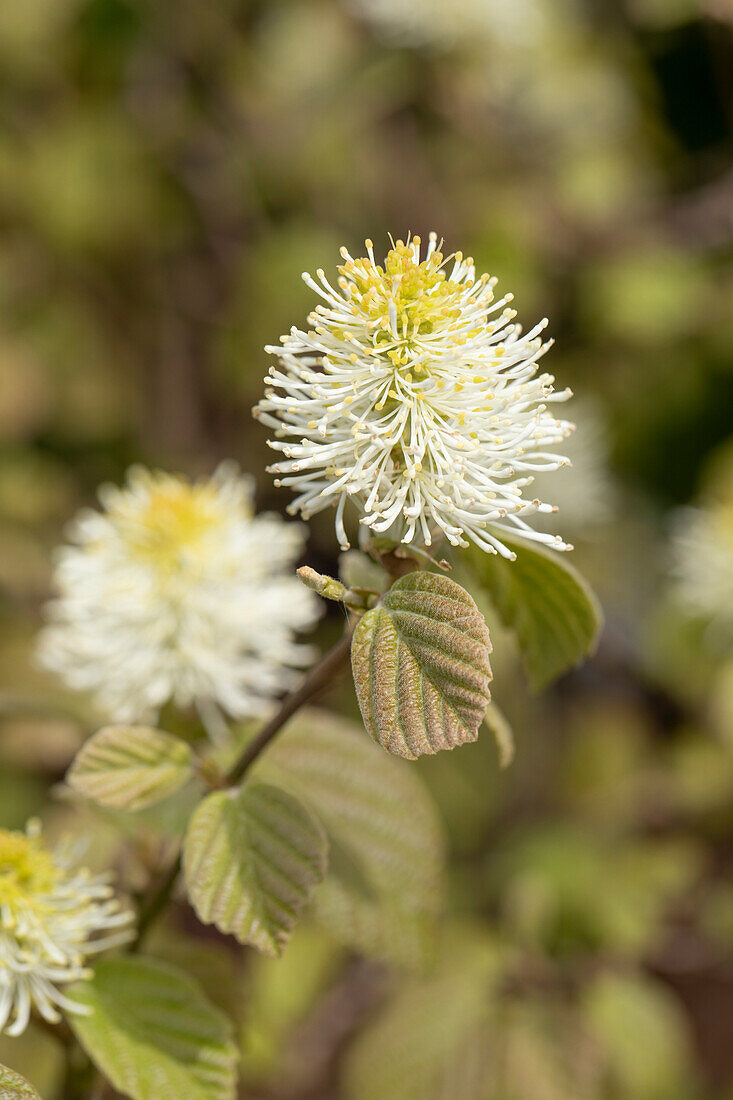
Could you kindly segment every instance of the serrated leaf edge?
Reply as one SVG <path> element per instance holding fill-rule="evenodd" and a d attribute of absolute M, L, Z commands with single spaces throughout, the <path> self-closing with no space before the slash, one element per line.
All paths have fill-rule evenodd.
<path fill-rule="evenodd" d="M 352 642 L 352 665 L 357 696 L 364 721 L 370 735 L 388 751 L 412 760 L 423 754 L 432 754 L 476 739 L 490 696 L 489 684 L 492 677 L 488 657 L 491 651 L 490 636 L 482 615 L 470 594 L 458 584 L 438 574 L 416 571 L 397 580 L 384 596 L 379 605 L 365 614 L 357 625 Z M 470 721 L 448 700 L 411 646 L 406 644 L 398 625 L 410 616 L 430 622 L 432 617 L 405 607 L 400 599 L 403 593 L 422 594 L 429 600 L 434 595 L 437 612 L 448 603 L 463 611 L 461 618 L 480 630 L 481 637 L 476 638 L 456 625 L 456 617 L 436 614 L 432 620 L 451 630 L 464 642 L 483 648 L 486 655 L 485 669 L 471 665 L 468 659 L 445 650 L 423 638 L 414 638 L 417 649 L 430 649 L 471 672 L 468 683 L 454 684 L 454 692 L 464 690 L 466 706 L 484 712 Z M 434 725 L 443 726 L 444 740 L 431 736 L 430 718 L 421 722 L 422 747 L 416 752 L 399 718 L 401 699 L 398 681 L 401 669 L 400 654 L 402 646 L 419 673 L 421 710 L 423 715 L 430 706 Z M 379 709 L 375 678 L 377 668 L 371 654 L 379 647 L 379 639 L 385 628 L 389 630 L 395 646 L 395 688 L 391 729 L 387 735 L 376 714 Z M 425 696 L 425 682 L 433 691 L 441 712 L 436 714 L 436 699 Z M 451 716 L 458 735 L 449 736 Z M 455 588 L 463 599 L 451 594 L 446 588 Z M 400 734 L 399 741 L 394 735 L 398 729 Z"/>
<path fill-rule="evenodd" d="M 66 782 L 76 792 L 102 805 L 117 809 L 125 809 L 132 812 L 146 808 L 164 800 L 185 785 L 193 775 L 193 754 L 189 745 L 181 739 L 163 731 L 141 726 L 106 726 L 90 737 L 78 752 L 67 773 Z M 120 797 L 120 792 L 124 790 L 124 774 L 137 771 L 144 772 L 146 763 L 149 763 L 151 783 L 156 771 L 179 769 L 180 775 L 173 781 L 169 778 L 162 791 L 156 791 L 154 783 L 130 798 Z M 148 759 L 141 757 L 139 763 L 130 763 L 123 744 L 115 745 L 111 735 L 123 731 L 132 737 L 137 748 L 151 750 Z M 152 752 L 152 734 L 167 746 L 186 750 L 179 762 Z M 100 768 L 93 768 L 85 772 L 84 768 L 90 760 L 98 759 L 107 753 L 111 764 L 107 772 Z M 115 765 L 116 755 L 123 763 Z M 106 774 L 109 778 L 106 785 L 103 779 Z M 128 784 L 136 785 L 130 776 Z"/>
<path fill-rule="evenodd" d="M 288 792 L 271 784 L 259 782 L 243 788 L 214 793 L 203 800 L 195 812 L 184 843 L 183 856 L 184 877 L 190 902 L 199 917 L 205 923 L 212 924 L 224 934 L 234 935 L 241 943 L 251 945 L 270 957 L 279 957 L 284 949 L 300 913 L 309 900 L 312 889 L 325 877 L 328 861 L 328 842 L 326 832 L 318 819 L 307 806 Z M 218 807 L 224 805 L 227 800 L 235 802 L 265 790 L 276 795 L 280 808 L 296 806 L 302 822 L 307 819 L 309 829 L 317 839 L 318 853 L 309 859 L 314 868 L 313 881 L 301 889 L 302 899 L 294 909 L 291 905 L 287 923 L 273 926 L 273 922 L 252 915 L 253 903 L 244 893 L 236 909 L 222 909 L 223 885 L 220 881 L 217 896 L 205 895 L 200 891 L 200 880 L 205 861 L 214 845 L 218 829 L 212 832 L 206 845 L 194 860 L 192 852 L 191 830 L 198 819 L 205 813 L 218 813 Z M 281 910 L 287 912 L 288 906 L 265 887 L 254 864 L 251 871 L 257 879 L 257 888 L 260 895 L 270 896 Z M 267 830 L 262 830 L 262 835 L 269 833 L 270 839 L 282 842 L 283 838 L 268 821 Z M 224 882 L 237 874 L 236 861 L 231 860 Z M 284 845 L 288 850 L 302 856 L 289 841 Z M 290 889 L 300 887 L 288 878 L 286 883 Z M 256 816 L 249 807 L 245 813 L 250 819 Z M 284 877 L 279 868 L 270 866 L 278 876 Z"/>

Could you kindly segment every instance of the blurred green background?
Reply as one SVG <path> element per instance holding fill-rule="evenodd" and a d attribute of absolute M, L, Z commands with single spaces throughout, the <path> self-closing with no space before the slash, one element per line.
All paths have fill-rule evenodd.
<path fill-rule="evenodd" d="M 314 925 L 302 928 L 279 964 L 244 958 L 240 982 L 223 945 L 206 934 L 201 974 L 219 974 L 240 1010 L 247 1097 L 286 1100 L 733 1100 L 733 658 L 676 604 L 669 576 L 669 535 L 675 509 L 733 480 L 733 4 L 722 0 L 5 0 L 0 18 L 0 822 L 13 827 L 41 812 L 52 830 L 81 823 L 52 793 L 94 717 L 33 665 L 32 646 L 63 525 L 105 479 L 119 481 L 133 460 L 198 474 L 233 456 L 257 478 L 259 506 L 283 510 L 288 500 L 265 473 L 265 432 L 249 418 L 268 365 L 262 346 L 303 320 L 312 300 L 299 272 L 336 266 L 340 243 L 357 255 L 362 241 L 435 230 L 513 292 L 525 326 L 546 314 L 557 344 L 544 364 L 576 392 L 574 470 L 556 474 L 550 491 L 579 565 L 601 596 L 608 620 L 597 658 L 539 697 L 530 695 L 510 639 L 494 630 L 496 697 L 515 725 L 516 764 L 500 773 L 491 739 L 415 766 L 441 811 L 448 849 L 445 949 L 427 976 L 337 947 Z M 497 1000 L 493 1037 L 455 1048 L 436 1077 L 433 1061 L 467 1013 L 465 976 L 491 972 L 511 957 L 511 981 Z M 0 1054 L 55 1096 L 55 1052 L 31 1033 Z M 330 515 L 312 524 L 309 561 L 318 568 L 337 569 Z M 354 715 L 352 692 L 345 684 L 327 702 Z M 322 643 L 340 627 L 335 615 L 322 626 Z M 479 1058 L 489 1060 L 495 1083 L 485 1086 Z"/>

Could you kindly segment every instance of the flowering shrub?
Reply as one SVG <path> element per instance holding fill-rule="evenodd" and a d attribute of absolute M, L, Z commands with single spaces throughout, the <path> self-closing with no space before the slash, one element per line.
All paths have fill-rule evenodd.
<path fill-rule="evenodd" d="M 304 546 L 301 528 L 253 511 L 251 484 L 227 463 L 199 482 L 136 466 L 123 487 L 100 489 L 101 510 L 80 513 L 56 562 L 56 598 L 39 642 L 39 660 L 73 687 L 90 693 L 109 723 L 84 743 L 66 776 L 68 793 L 103 812 L 132 815 L 174 808 L 174 841 L 166 865 L 153 861 L 133 932 L 133 912 L 114 901 L 107 879 L 72 870 L 67 856 L 46 851 L 35 834 L 0 833 L 0 1022 L 14 1036 L 26 1029 L 33 1007 L 53 1026 L 64 1016 L 89 1060 L 117 1090 L 138 1100 L 185 1095 L 220 1100 L 235 1096 L 236 1079 L 231 1023 L 182 972 L 145 953 L 146 944 L 180 888 L 200 920 L 269 957 L 281 956 L 297 923 L 310 907 L 344 944 L 415 962 L 437 913 L 441 857 L 434 812 L 408 774 L 350 727 L 334 729 L 326 716 L 306 706 L 350 663 L 364 727 L 387 754 L 413 760 L 477 740 L 483 723 L 496 735 L 503 763 L 512 758 L 511 729 L 491 702 L 491 639 L 483 612 L 453 570 L 514 629 L 534 682 L 545 683 L 592 650 L 600 623 L 595 599 L 577 574 L 545 547 L 571 548 L 526 521 L 553 508 L 530 495 L 534 471 L 553 472 L 568 461 L 551 450 L 572 428 L 548 409 L 570 395 L 537 369 L 544 321 L 523 336 L 505 297 L 495 302 L 494 279 L 476 276 L 472 260 L 443 254 L 433 233 L 423 257 L 419 238 L 395 243 L 381 266 L 367 241 L 367 258 L 355 260 L 344 250 L 337 292 L 323 273 L 307 282 L 326 301 L 308 319 L 313 328 L 284 337 L 255 417 L 274 431 L 278 481 L 298 493 L 292 509 L 308 517 L 334 504 L 339 545 L 349 548 L 345 504 L 352 501 L 362 547 L 338 579 L 294 563 Z M 296 670 L 314 657 L 295 636 L 313 625 L 320 609 L 317 595 L 344 605 L 344 636 L 300 678 Z M 90 970 L 85 960 L 99 949 L 129 946 Z M 366 896 L 354 886 L 355 876 L 370 883 Z"/>
<path fill-rule="evenodd" d="M 11 1100 L 589 1100 L 733 1100 L 733 1056 L 725 1007 L 733 995 L 733 724 L 731 192 L 730 0 L 270 0 L 156 3 L 128 0 L 0 2 L 0 827 L 0 1098 Z M 591 662 L 600 613 L 588 576 L 610 622 Z"/>

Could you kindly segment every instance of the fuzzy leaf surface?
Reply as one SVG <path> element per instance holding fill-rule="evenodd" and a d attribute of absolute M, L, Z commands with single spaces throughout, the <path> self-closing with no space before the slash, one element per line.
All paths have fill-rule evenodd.
<path fill-rule="evenodd" d="M 168 964 L 147 958 L 126 956 L 98 961 L 92 981 L 74 986 L 74 999 L 92 1010 L 89 1016 L 69 1015 L 68 1021 L 88 1055 L 118 1091 L 135 1100 L 234 1100 L 236 1090 L 236 1052 L 229 1020 L 207 1000 L 195 981 Z"/>
<path fill-rule="evenodd" d="M 67 775 L 67 782 L 77 792 L 105 806 L 130 811 L 140 810 L 162 801 L 185 785 L 192 776 L 193 755 L 190 746 L 179 738 L 160 730 L 139 726 L 108 726 L 94 734 L 79 751 Z"/>
<path fill-rule="evenodd" d="M 184 842 L 183 866 L 188 895 L 200 919 L 273 957 L 280 955 L 315 886 L 324 878 L 328 860 L 328 845 L 322 826 L 300 802 L 283 790 L 269 784 L 248 782 L 236 791 L 218 792 L 207 797 L 195 812 Z"/>
<path fill-rule="evenodd" d="M 475 740 L 490 700 L 490 639 L 486 622 L 471 596 L 455 582 L 439 574 L 416 571 L 396 581 L 383 598 L 380 605 L 364 614 L 355 631 L 352 644 L 352 668 L 360 708 L 368 733 L 388 751 L 411 760 Z"/>
<path fill-rule="evenodd" d="M 505 624 L 515 632 L 532 685 L 537 691 L 594 652 L 602 625 L 602 613 L 597 598 L 578 571 L 556 553 L 518 539 L 507 538 L 502 532 L 502 542 L 517 555 L 513 562 L 498 555 L 489 554 L 472 547 L 467 551 L 469 566 Z"/>
<path fill-rule="evenodd" d="M 0 1065 L 0 1100 L 40 1100 L 38 1093 L 23 1077 L 7 1067 Z"/>

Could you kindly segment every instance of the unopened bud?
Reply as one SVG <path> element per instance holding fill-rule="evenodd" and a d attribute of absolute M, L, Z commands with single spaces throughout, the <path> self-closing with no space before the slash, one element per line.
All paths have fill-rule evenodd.
<path fill-rule="evenodd" d="M 303 566 L 296 571 L 300 580 L 309 588 L 325 598 L 339 602 L 343 602 L 347 594 L 347 589 L 341 582 L 329 576 L 321 574 L 309 566 Z"/>

